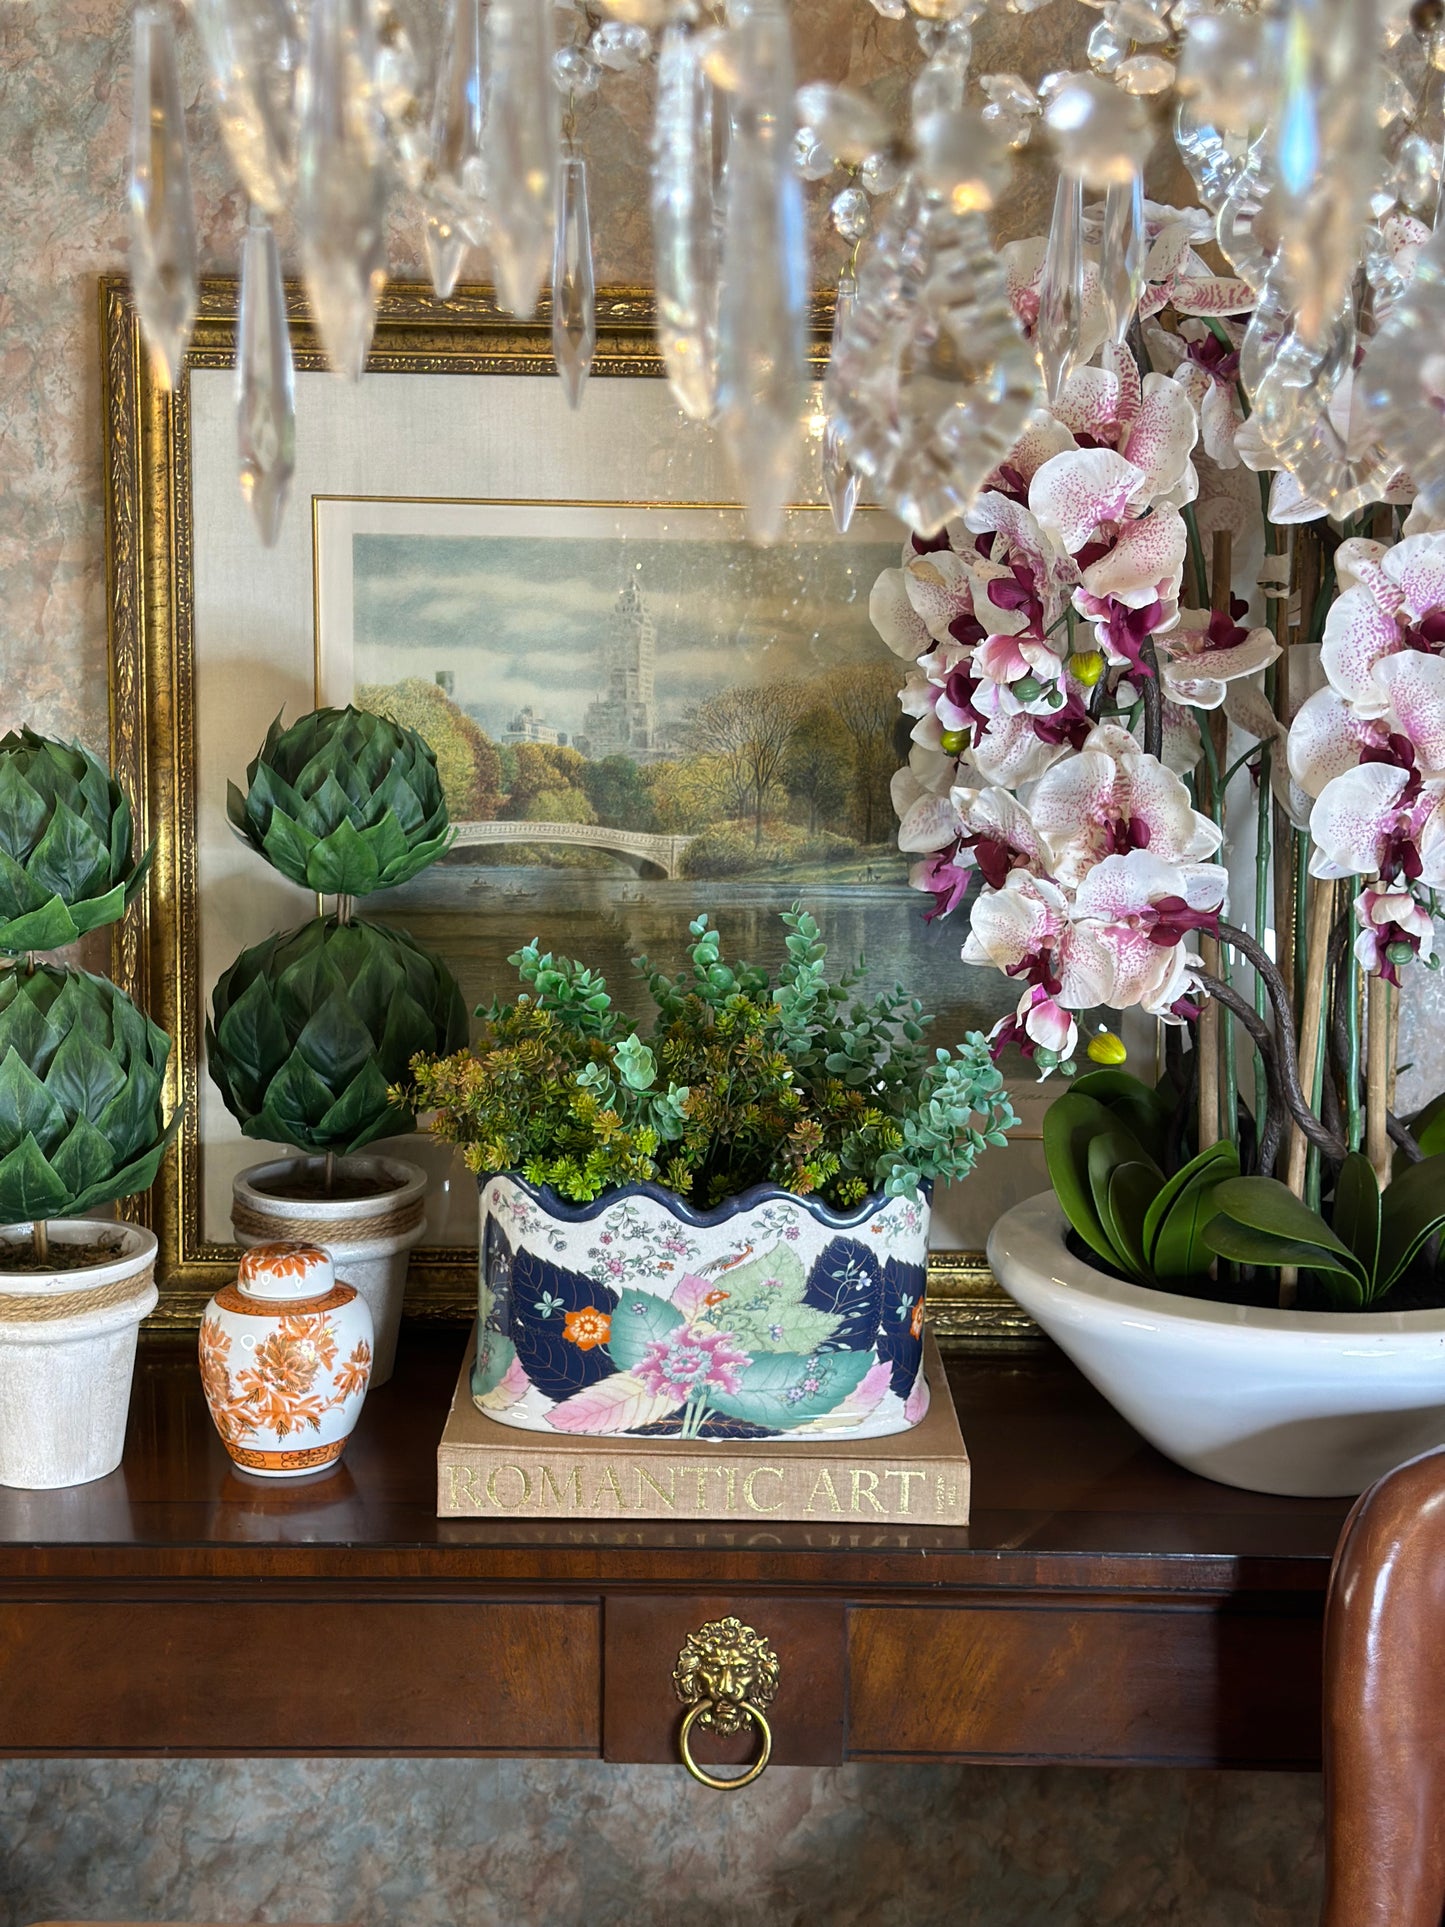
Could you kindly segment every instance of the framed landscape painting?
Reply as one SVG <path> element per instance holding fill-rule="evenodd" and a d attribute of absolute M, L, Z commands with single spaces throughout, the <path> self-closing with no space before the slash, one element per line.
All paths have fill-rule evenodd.
<path fill-rule="evenodd" d="M 866 506 L 841 538 L 821 500 L 808 416 L 797 501 L 774 548 L 748 545 L 714 437 L 684 419 L 661 378 L 646 303 L 627 293 L 604 295 L 594 374 L 574 415 L 552 371 L 547 327 L 498 316 L 485 294 L 387 290 L 368 376 L 352 387 L 326 374 L 294 297 L 298 467 L 281 541 L 263 551 L 236 483 L 233 399 L 235 288 L 207 282 L 185 380 L 172 399 L 153 391 L 124 288 L 105 289 L 116 755 L 159 850 L 147 920 L 123 938 L 117 965 L 177 1039 L 176 1092 L 188 1105 L 177 1157 L 155 1196 L 170 1315 L 190 1314 L 229 1266 L 231 1177 L 268 1149 L 241 1136 L 204 1072 L 205 1000 L 237 950 L 313 913 L 315 902 L 265 868 L 228 832 L 224 804 L 275 716 L 353 700 L 415 726 L 434 747 L 457 836 L 449 856 L 404 887 L 368 898 L 365 915 L 402 926 L 446 958 L 472 1007 L 511 989 L 508 957 L 530 938 L 601 968 L 625 1009 L 639 956 L 675 970 L 700 912 L 719 926 L 727 953 L 774 965 L 784 956 L 780 913 L 801 897 L 817 916 L 837 963 L 864 958 L 871 981 L 903 984 L 937 1013 L 940 1042 L 992 1022 L 1011 1003 L 1007 981 L 960 963 L 961 928 L 927 921 L 896 846 L 888 783 L 907 745 L 896 698 L 902 672 L 867 617 L 872 582 L 899 559 L 902 529 Z M 959 1301 L 953 1322 L 1006 1337 L 1019 1329 L 991 1289 L 977 1249 L 1003 1198 L 1039 1188 L 1037 1144 L 1022 1139 L 939 1207 L 939 1282 Z M 418 1135 L 397 1147 L 434 1171 L 426 1246 L 414 1258 L 415 1310 L 455 1313 L 474 1297 L 475 1184 L 445 1149 Z"/>

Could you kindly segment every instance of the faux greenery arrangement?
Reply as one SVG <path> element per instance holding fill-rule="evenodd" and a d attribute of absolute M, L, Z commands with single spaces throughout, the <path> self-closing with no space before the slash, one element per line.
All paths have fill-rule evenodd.
<path fill-rule="evenodd" d="M 113 983 L 87 972 L 37 959 L 37 955 L 119 919 L 144 877 L 150 854 L 134 859 L 131 811 L 121 789 L 90 751 L 22 730 L 0 739 L 0 954 L 7 960 L 0 968 L 0 1224 L 32 1224 L 32 1261 L 36 1267 L 88 1259 L 83 1245 L 50 1250 L 47 1219 L 74 1216 L 148 1188 L 179 1122 L 180 1112 L 164 1121 L 163 1086 L 171 1042 Z"/>
<path fill-rule="evenodd" d="M 413 877 L 446 849 L 451 833 L 434 754 L 418 733 L 364 709 L 320 709 L 283 730 L 278 718 L 249 769 L 247 793 L 231 788 L 228 813 L 237 832 L 287 878 L 338 898 L 337 911 L 244 950 L 216 984 L 206 1035 L 212 1077 L 244 1134 L 324 1156 L 329 1185 L 337 1156 L 357 1152 L 380 1137 L 412 1131 L 415 1115 L 390 1094 L 417 1053 L 456 1050 L 467 1038 L 466 1012 L 459 988 L 443 962 L 401 932 L 353 918 L 352 899 Z"/>
<path fill-rule="evenodd" d="M 927 1017 L 901 987 L 868 999 L 854 997 L 861 969 L 829 981 L 817 922 L 798 906 L 784 916 L 788 959 L 777 974 L 722 958 L 718 933 L 703 915 L 691 924 L 690 967 L 671 977 L 638 960 L 656 1013 L 645 1042 L 634 1020 L 616 1008 L 604 979 L 580 964 L 528 946 L 510 959 L 526 987 L 514 1003 L 493 1002 L 470 1051 L 419 1059 L 397 1099 L 434 1114 L 433 1131 L 462 1148 L 469 1167 L 480 1174 L 514 1172 L 577 1203 L 631 1182 L 656 1182 L 708 1209 L 764 1181 L 845 1209 L 877 1191 L 912 1196 L 925 1181 L 962 1178 L 1017 1120 L 983 1036 L 973 1032 L 957 1052 L 926 1047 Z"/>

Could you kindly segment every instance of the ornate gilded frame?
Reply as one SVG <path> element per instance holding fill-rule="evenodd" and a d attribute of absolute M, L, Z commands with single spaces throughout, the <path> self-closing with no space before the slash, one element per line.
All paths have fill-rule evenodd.
<path fill-rule="evenodd" d="M 167 1104 L 185 1101 L 193 1118 L 203 1063 L 203 986 L 199 983 L 193 666 L 190 370 L 234 367 L 238 316 L 238 284 L 229 276 L 205 279 L 183 379 L 171 394 L 154 377 L 125 279 L 107 276 L 100 284 L 112 762 L 132 801 L 141 840 L 156 847 L 150 884 L 113 936 L 112 973 L 176 1040 L 168 1074 Z M 550 322 L 524 323 L 500 313 L 485 289 L 461 289 L 445 301 L 420 285 L 393 284 L 383 293 L 369 365 L 375 371 L 460 376 L 551 372 Z M 195 1326 L 206 1300 L 234 1269 L 234 1247 L 206 1242 L 200 1233 L 197 1138 L 187 1123 L 149 1195 L 133 1204 L 159 1238 L 160 1323 Z M 979 1252 L 937 1252 L 930 1263 L 928 1303 L 941 1341 L 966 1346 L 1011 1347 L 1037 1342 L 1036 1326 L 999 1290 Z M 659 376 L 651 300 L 638 290 L 601 292 L 595 375 Z M 418 1317 L 448 1319 L 472 1315 L 475 1305 L 475 1256 L 464 1252 L 419 1249 L 413 1258 L 407 1310 Z M 287 286 L 295 365 L 302 371 L 325 366 L 299 285 Z M 823 360 L 831 321 L 830 300 L 819 298 L 814 316 L 816 356 Z"/>

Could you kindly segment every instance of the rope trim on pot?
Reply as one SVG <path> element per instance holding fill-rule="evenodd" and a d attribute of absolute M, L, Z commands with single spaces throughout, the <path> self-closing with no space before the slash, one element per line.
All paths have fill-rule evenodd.
<path fill-rule="evenodd" d="M 153 1259 L 144 1269 L 118 1281 L 90 1288 L 55 1294 L 0 1292 L 0 1322 L 42 1323 L 113 1308 L 145 1296 L 152 1286 L 155 1268 Z"/>
<path fill-rule="evenodd" d="M 419 1229 L 425 1218 L 425 1201 L 420 1196 L 408 1204 L 384 1210 L 375 1216 L 350 1218 L 292 1217 L 284 1209 L 259 1211 L 237 1197 L 232 1200 L 231 1223 L 239 1241 L 297 1240 L 324 1246 L 358 1244 Z"/>

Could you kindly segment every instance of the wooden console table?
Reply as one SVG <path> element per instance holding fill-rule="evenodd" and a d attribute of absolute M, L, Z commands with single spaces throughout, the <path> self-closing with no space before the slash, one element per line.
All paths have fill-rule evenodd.
<path fill-rule="evenodd" d="M 844 1522 L 838 1526 L 440 1522 L 435 1515 L 435 1449 L 466 1335 L 424 1325 L 404 1332 L 398 1377 L 369 1402 L 343 1468 L 326 1480 L 288 1488 L 232 1473 L 204 1410 L 191 1344 L 170 1337 L 143 1343 L 124 1466 L 104 1482 L 51 1494 L 0 1493 L 0 1752 L 12 1754 L 512 1754 L 675 1762 L 680 1712 L 669 1677 L 685 1636 L 706 1621 L 734 1613 L 773 1642 L 783 1673 L 771 1712 L 776 1763 L 948 1760 L 1297 1767 L 1318 1764 L 1321 1617 L 1329 1563 L 1346 1502 L 1276 1500 L 1234 1491 L 1179 1472 L 1147 1447 L 1057 1354 L 954 1357 L 948 1367 L 974 1466 L 975 1522 L 967 1533 Z M 710 1762 L 746 1757 L 747 1736 L 698 1744 Z"/>

